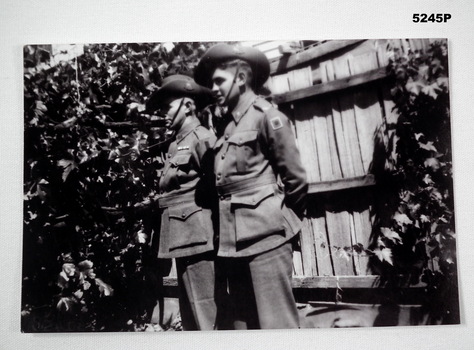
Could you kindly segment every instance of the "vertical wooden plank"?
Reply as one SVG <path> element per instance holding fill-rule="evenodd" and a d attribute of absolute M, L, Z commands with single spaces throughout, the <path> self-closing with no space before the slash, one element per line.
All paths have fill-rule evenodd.
<path fill-rule="evenodd" d="M 377 91 L 373 88 L 366 88 L 368 89 L 358 91 L 354 93 L 354 108 L 359 142 L 363 166 L 365 175 L 369 171 L 373 158 L 376 132 L 382 127 L 382 119 L 381 108 L 379 104 Z M 366 54 L 351 58 L 351 66 L 354 74 L 358 74 L 378 68 L 376 52 L 370 52 Z"/>
<path fill-rule="evenodd" d="M 330 62 L 322 61 L 324 62 L 320 62 L 319 68 L 321 77 L 321 83 L 325 83 L 329 81 L 330 80 L 328 76 L 328 70 L 332 70 L 333 69 L 328 67 L 329 63 Z"/>
<path fill-rule="evenodd" d="M 319 181 L 320 179 L 317 152 L 315 149 L 315 142 L 313 134 L 314 133 L 312 120 L 314 104 L 309 104 L 305 101 L 297 101 L 295 111 L 296 126 L 299 137 L 299 148 L 303 163 L 307 171 L 308 180 L 311 182 Z M 287 76 L 290 90 L 298 90 L 312 85 L 312 74 L 311 67 L 307 66 L 300 69 L 293 70 L 287 73 Z"/>
<path fill-rule="evenodd" d="M 176 262 L 174 258 L 170 260 L 172 261 L 172 263 L 169 275 L 169 277 L 176 278 L 177 278 L 177 273 Z"/>
<path fill-rule="evenodd" d="M 339 159 L 339 163 L 341 167 L 342 178 L 347 178 L 354 177 L 354 173 L 351 156 L 348 152 L 348 146 L 345 139 L 341 112 L 340 108 L 339 103 L 336 97 L 332 96 L 331 95 L 329 104 L 331 111 L 334 130 L 335 141 L 337 148 L 337 152 Z M 320 65 L 326 69 L 326 74 L 323 74 L 324 77 L 323 82 L 331 81 L 335 79 L 334 69 L 333 65 L 331 61 L 326 61 Z"/>
<path fill-rule="evenodd" d="M 374 119 L 371 115 L 370 106 L 379 102 L 373 94 L 362 92 L 354 92 L 354 109 L 356 118 L 357 130 L 364 173 L 367 174 L 372 163 L 374 150 L 374 136 L 375 130 Z"/>
<path fill-rule="evenodd" d="M 365 174 L 361 154 L 354 109 L 354 103 L 352 93 L 344 92 L 340 95 L 339 101 L 341 112 L 341 117 L 343 126 L 343 130 L 347 151 L 350 156 L 353 168 L 354 176 L 361 176 Z"/>
<path fill-rule="evenodd" d="M 292 91 L 308 87 L 313 85 L 312 82 L 312 73 L 311 68 L 312 67 L 308 66 L 303 68 L 293 70 L 287 73 L 288 75 L 288 79 L 290 91 Z"/>
<path fill-rule="evenodd" d="M 343 133 L 344 140 L 345 138 L 346 151 L 350 158 L 353 172 L 353 176 L 359 176 L 364 175 L 364 171 L 360 151 L 357 129 L 353 107 L 353 102 L 352 93 L 348 92 L 341 92 L 339 95 L 339 102 Z M 334 72 L 335 79 L 339 79 L 347 77 L 351 75 L 348 61 L 346 57 L 344 57 L 333 60 Z"/>
<path fill-rule="evenodd" d="M 271 77 L 271 84 L 272 90 L 271 90 L 273 94 L 281 94 L 289 91 L 289 86 L 288 77 L 286 73 L 278 75 L 275 75 Z"/>
<path fill-rule="evenodd" d="M 319 155 L 321 151 L 318 147 L 317 142 L 317 132 L 316 127 L 314 121 L 314 116 L 315 115 L 311 114 L 309 120 L 308 118 L 309 126 L 311 133 L 310 132 L 311 140 L 311 145 L 308 145 L 310 151 L 312 155 L 311 159 L 314 163 L 308 165 L 313 168 L 313 172 L 316 174 L 315 181 L 321 181 L 322 177 L 321 160 Z"/>
<path fill-rule="evenodd" d="M 341 161 L 336 140 L 336 133 L 334 125 L 333 108 L 333 104 L 336 105 L 337 103 L 333 97 L 328 100 L 321 101 L 321 105 L 322 113 L 326 118 L 327 131 L 327 135 L 330 152 L 331 165 L 333 177 L 335 179 L 339 179 L 343 177 L 341 166 Z M 332 66 L 332 63 L 325 62 L 321 62 L 320 67 L 320 71 L 322 83 L 326 83 L 330 80 L 334 80 L 334 74 Z M 344 147 L 345 150 L 345 144 Z"/>
<path fill-rule="evenodd" d="M 326 219 L 324 215 L 318 215 L 318 216 L 311 218 L 312 229 L 314 240 L 314 244 L 317 266 L 319 276 L 334 276 L 334 270 L 330 247 L 330 242 L 327 231 L 326 226 Z"/>
<path fill-rule="evenodd" d="M 344 56 L 336 58 L 333 60 L 334 74 L 334 78 L 337 79 L 342 79 L 350 76 L 351 75 L 347 56 Z"/>
<path fill-rule="evenodd" d="M 300 233 L 300 237 L 302 258 L 302 263 L 304 275 L 309 277 L 317 275 L 317 270 L 313 235 L 311 224 L 309 218 L 304 218 L 303 221 L 302 229 Z"/>
<path fill-rule="evenodd" d="M 356 213 L 349 213 L 349 224 L 350 228 L 351 246 L 352 247 L 358 243 L 357 241 L 356 234 L 356 226 L 354 220 L 354 215 L 356 215 Z M 351 250 L 352 258 L 354 265 L 355 276 L 356 275 L 361 275 L 361 271 L 360 260 L 359 256 L 352 248 Z"/>
<path fill-rule="evenodd" d="M 299 142 L 300 148 L 299 147 L 302 162 L 307 172 L 308 180 L 310 182 L 316 182 L 321 180 L 317 146 L 313 136 L 314 132 L 313 128 L 312 117 L 313 110 L 308 102 L 304 101 L 301 101 L 295 106 L 296 122 L 297 131 L 300 138 Z"/>
<path fill-rule="evenodd" d="M 327 131 L 326 136 L 329 149 L 329 156 L 331 161 L 332 179 L 341 179 L 342 177 L 341 167 L 340 163 L 339 156 L 337 149 L 332 111 L 330 106 L 327 101 L 321 101 L 321 109 L 322 115 L 326 120 Z"/>
<path fill-rule="evenodd" d="M 339 104 L 336 98 L 331 98 L 332 115 L 334 128 L 335 139 L 341 167 L 342 177 L 347 178 L 354 177 L 355 175 L 354 168 L 352 164 L 352 159 L 350 154 L 348 151 L 349 146 L 346 142 L 344 135 L 344 131 L 342 117 Z"/>
<path fill-rule="evenodd" d="M 288 81 L 289 88 L 289 92 L 290 91 L 298 90 L 298 81 L 299 80 L 295 79 L 295 71 L 293 70 L 286 73 Z"/>
<path fill-rule="evenodd" d="M 302 276 L 304 275 L 302 261 L 302 254 L 300 251 L 296 250 L 294 250 L 293 253 L 293 275 L 296 276 Z"/>
<path fill-rule="evenodd" d="M 363 244 L 364 248 L 368 248 L 370 242 L 370 238 L 372 227 L 370 222 L 370 218 L 369 209 L 367 208 L 361 211 L 354 211 L 353 214 L 355 233 L 355 238 L 356 244 L 358 243 Z M 365 253 L 359 256 L 360 275 L 368 275 L 368 257 Z"/>
<path fill-rule="evenodd" d="M 354 275 L 353 260 L 345 253 L 344 248 L 351 246 L 350 229 L 349 213 L 345 211 L 334 212 L 330 210 L 326 210 L 326 216 L 328 231 L 328 235 L 331 239 L 331 253 L 334 264 L 334 271 L 336 275 L 343 276 Z"/>
<path fill-rule="evenodd" d="M 313 129 L 315 132 L 315 140 L 317 147 L 318 152 L 319 166 L 321 177 L 321 181 L 328 181 L 334 179 L 332 171 L 332 165 L 330 156 L 330 152 L 328 140 L 328 130 L 325 116 L 321 116 L 321 108 L 318 106 L 315 110 L 316 114 L 312 117 L 313 125 Z"/>
<path fill-rule="evenodd" d="M 345 142 L 347 147 L 347 151 L 351 158 L 354 175 L 357 176 L 364 175 L 362 160 L 357 132 L 357 127 L 355 117 L 352 94 L 351 92 L 342 92 L 339 96 L 339 101 L 341 112 Z M 342 57 L 334 60 L 334 74 L 337 79 L 345 78 L 351 75 L 349 60 L 350 57 Z"/>

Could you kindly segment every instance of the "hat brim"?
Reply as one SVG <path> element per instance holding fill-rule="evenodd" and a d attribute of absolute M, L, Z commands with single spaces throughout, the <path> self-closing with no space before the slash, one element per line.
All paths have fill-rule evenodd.
<path fill-rule="evenodd" d="M 226 44 L 217 44 L 210 48 L 203 56 L 196 67 L 194 73 L 194 80 L 199 84 L 208 88 L 212 88 L 212 75 L 219 64 L 230 60 L 239 59 L 246 61 L 252 69 L 253 77 L 253 86 L 257 89 L 263 86 L 269 77 L 270 67 L 267 57 L 260 51 L 252 47 L 237 47 Z"/>
<path fill-rule="evenodd" d="M 167 105 L 173 101 L 173 100 L 185 97 L 191 98 L 199 109 L 203 108 L 213 101 L 211 90 L 196 84 L 190 84 L 189 81 L 172 81 L 172 82 L 165 84 L 157 90 L 153 92 L 146 104 L 146 109 L 149 111 L 153 111 Z M 184 88 L 187 86 L 191 88 L 188 89 Z"/>

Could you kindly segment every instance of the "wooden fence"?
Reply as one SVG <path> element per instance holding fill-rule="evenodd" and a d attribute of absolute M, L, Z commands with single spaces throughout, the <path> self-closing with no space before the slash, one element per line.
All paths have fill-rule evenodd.
<path fill-rule="evenodd" d="M 330 41 L 289 56 L 284 56 L 272 62 L 268 87 L 274 94 L 274 100 L 293 122 L 294 131 L 302 162 L 306 168 L 310 185 L 310 204 L 300 237 L 300 248 L 294 252 L 294 268 L 295 286 L 300 286 L 302 276 L 306 286 L 319 286 L 332 280 L 326 276 L 336 276 L 334 283 L 340 286 L 341 276 L 368 276 L 357 279 L 347 278 L 345 287 L 372 286 L 376 278 L 372 277 L 368 262 L 369 256 L 353 246 L 369 247 L 374 220 L 373 191 L 376 167 L 384 166 L 383 152 L 378 155 L 377 149 L 387 149 L 390 137 L 387 125 L 395 123 L 398 115 L 394 112 L 389 90 L 390 86 L 386 73 L 390 54 L 397 50 L 403 52 L 428 49 L 430 41 L 426 39 L 411 40 L 360 40 Z"/>
<path fill-rule="evenodd" d="M 393 50 L 408 51 L 428 48 L 431 40 L 425 39 L 392 40 L 351 40 L 329 41 L 271 60 L 271 75 L 266 85 L 273 94 L 273 100 L 285 114 L 290 117 L 302 162 L 306 169 L 310 186 L 309 208 L 304 220 L 298 248 L 293 253 L 293 287 L 298 288 L 371 288 L 377 285 L 378 279 L 369 268 L 368 256 L 353 247 L 359 245 L 367 248 L 370 242 L 374 220 L 374 172 L 377 166 L 384 166 L 385 159 L 376 159 L 378 146 L 386 149 L 391 137 L 387 125 L 396 123 L 397 118 L 390 95 L 390 83 L 387 78 L 386 68 L 389 62 L 389 56 Z"/>

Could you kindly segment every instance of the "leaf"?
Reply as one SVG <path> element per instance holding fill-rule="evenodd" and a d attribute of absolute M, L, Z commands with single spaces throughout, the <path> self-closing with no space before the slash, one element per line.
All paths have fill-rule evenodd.
<path fill-rule="evenodd" d="M 32 212 L 33 211 L 28 211 L 27 213 L 29 216 L 29 221 L 31 221 L 37 218 L 38 215 L 37 214 Z"/>
<path fill-rule="evenodd" d="M 386 227 L 382 227 L 381 230 L 381 231 L 384 236 L 385 237 L 391 241 L 396 244 L 401 244 L 402 242 L 402 240 L 398 233 Z"/>
<path fill-rule="evenodd" d="M 68 297 L 62 297 L 59 301 L 56 307 L 59 311 L 68 312 L 72 311 L 72 309 L 77 302 L 72 298 Z"/>
<path fill-rule="evenodd" d="M 425 175 L 422 181 L 427 185 L 430 186 L 430 185 L 434 185 L 434 182 L 429 174 L 425 174 Z"/>
<path fill-rule="evenodd" d="M 391 249 L 389 248 L 384 248 L 382 249 L 376 249 L 373 251 L 374 253 L 381 262 L 385 261 L 391 265 L 393 266 L 392 253 Z"/>
<path fill-rule="evenodd" d="M 437 80 L 437 82 L 439 86 L 443 86 L 447 88 L 449 87 L 449 79 L 446 77 L 438 77 Z"/>
<path fill-rule="evenodd" d="M 59 273 L 57 284 L 61 289 L 67 288 L 69 280 L 69 278 L 65 272 L 63 271 Z"/>
<path fill-rule="evenodd" d="M 413 222 L 406 214 L 402 214 L 397 212 L 394 216 L 394 219 L 400 226 L 413 224 Z"/>
<path fill-rule="evenodd" d="M 421 90 L 423 89 L 424 85 L 418 80 L 414 81 L 410 80 L 412 81 L 407 82 L 405 86 L 406 89 L 410 92 L 416 95 L 418 95 Z"/>
<path fill-rule="evenodd" d="M 95 278 L 95 282 L 98 287 L 100 292 L 101 292 L 101 296 L 112 296 L 114 291 L 112 287 L 104 282 L 100 279 L 99 278 Z"/>
<path fill-rule="evenodd" d="M 72 127 L 77 121 L 79 119 L 75 116 L 66 120 L 57 126 L 57 128 L 61 128 L 63 129 Z"/>
<path fill-rule="evenodd" d="M 148 238 L 147 234 L 141 231 L 140 230 L 137 234 L 137 242 L 140 244 L 145 244 L 147 242 L 147 238 Z"/>
<path fill-rule="evenodd" d="M 47 108 L 42 101 L 38 100 L 36 102 L 36 109 L 37 113 L 41 116 L 46 112 L 49 110 Z"/>
<path fill-rule="evenodd" d="M 422 92 L 425 94 L 430 96 L 434 99 L 436 99 L 438 95 L 441 90 L 437 83 L 433 83 L 424 87 L 423 86 Z"/>
<path fill-rule="evenodd" d="M 418 73 L 424 78 L 427 79 L 429 74 L 429 66 L 425 64 L 421 64 L 418 69 Z"/>
<path fill-rule="evenodd" d="M 433 172 L 435 172 L 439 170 L 441 166 L 439 160 L 435 158 L 431 157 L 432 158 L 428 158 L 424 161 L 424 165 L 426 168 L 430 168 Z"/>
<path fill-rule="evenodd" d="M 424 137 L 424 134 L 422 133 L 415 133 L 414 136 L 415 134 L 415 138 L 418 142 L 420 139 L 420 138 Z"/>
<path fill-rule="evenodd" d="M 77 168 L 77 166 L 75 162 L 71 160 L 62 159 L 57 162 L 58 166 L 63 168 L 63 172 L 62 177 L 63 182 L 65 182 L 71 171 Z"/>
<path fill-rule="evenodd" d="M 429 216 L 428 218 L 427 216 L 422 214 L 421 216 L 420 214 L 420 219 L 422 223 L 426 223 L 430 222 Z"/>
<path fill-rule="evenodd" d="M 62 267 L 62 273 L 63 271 L 65 275 L 69 280 L 69 277 L 73 277 L 76 273 L 76 267 L 74 263 L 64 263 Z"/>
<path fill-rule="evenodd" d="M 84 294 L 82 290 L 81 291 L 80 289 L 76 291 L 72 294 L 78 299 L 82 299 L 83 295 Z"/>
<path fill-rule="evenodd" d="M 437 150 L 434 146 L 432 141 L 430 141 L 425 144 L 425 143 L 418 142 L 420 148 L 429 151 L 437 152 Z"/>

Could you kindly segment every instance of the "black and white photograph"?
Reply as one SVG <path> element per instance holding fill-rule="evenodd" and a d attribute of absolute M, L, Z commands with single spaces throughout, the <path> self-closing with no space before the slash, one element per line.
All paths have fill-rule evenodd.
<path fill-rule="evenodd" d="M 472 3 L 467 0 L 445 1 L 300 0 L 294 3 L 265 0 L 156 2 L 148 0 L 104 2 L 46 0 L 42 2 L 3 2 L 0 6 L 0 196 L 1 276 L 0 349 L 236 349 L 471 349 L 473 342 L 473 312 L 472 206 L 473 92 Z"/>
<path fill-rule="evenodd" d="M 52 45 L 25 45 L 24 50 L 24 122 L 25 128 L 22 332 L 82 332 L 224 330 L 435 325 L 460 323 L 459 313 L 449 94 L 448 41 L 442 38 L 398 39 L 226 42 L 183 42 Z"/>

